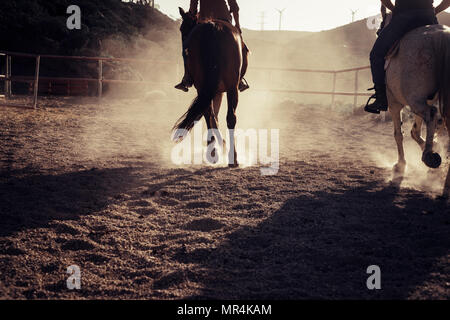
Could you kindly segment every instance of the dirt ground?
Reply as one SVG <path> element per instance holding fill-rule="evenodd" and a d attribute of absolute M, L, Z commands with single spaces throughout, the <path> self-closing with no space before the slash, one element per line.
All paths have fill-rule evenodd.
<path fill-rule="evenodd" d="M 170 160 L 170 128 L 187 107 L 187 102 L 158 103 L 143 99 L 113 101 L 106 99 L 101 103 L 94 99 L 41 99 L 41 109 L 35 111 L 0 107 L 0 298 L 11 299 L 377 299 L 450 299 L 450 212 L 448 203 L 437 197 L 442 190 L 448 163 L 448 158 L 440 169 L 430 173 L 420 162 L 420 149 L 405 135 L 409 166 L 401 187 L 391 182 L 396 153 L 392 124 L 372 116 L 354 116 L 322 106 L 304 106 L 290 102 L 263 105 L 245 97 L 239 106 L 238 127 L 280 129 L 280 171 L 274 176 L 261 176 L 259 164 L 230 169 L 220 166 L 174 166 Z M 381 267 L 382 290 L 369 291 L 366 286 L 367 268 L 370 264 Z M 77 264 L 81 270 L 81 290 L 68 290 L 66 268 Z M 405 123 L 405 132 L 411 127 Z"/>

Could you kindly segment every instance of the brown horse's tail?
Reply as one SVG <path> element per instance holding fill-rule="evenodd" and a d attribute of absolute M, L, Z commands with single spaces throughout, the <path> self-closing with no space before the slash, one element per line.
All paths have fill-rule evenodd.
<path fill-rule="evenodd" d="M 217 93 L 219 85 L 220 69 L 218 46 L 218 33 L 219 31 L 214 23 L 205 23 L 198 28 L 199 36 L 201 40 L 201 47 L 199 51 L 199 58 L 198 60 L 200 64 L 199 69 L 203 74 L 203 84 L 201 88 L 198 88 L 198 95 L 193 101 L 187 112 L 179 119 L 173 128 L 175 132 L 174 136 L 174 140 L 178 142 L 182 141 L 186 135 L 193 127 L 196 121 L 199 121 L 204 114 L 211 105 L 213 99 Z"/>
<path fill-rule="evenodd" d="M 445 118 L 450 117 L 450 33 L 447 31 L 443 31 L 445 32 L 440 33 L 435 42 L 435 50 L 437 57 L 436 65 L 437 69 L 436 75 L 439 92 L 439 99 L 441 111 L 441 115 Z"/>

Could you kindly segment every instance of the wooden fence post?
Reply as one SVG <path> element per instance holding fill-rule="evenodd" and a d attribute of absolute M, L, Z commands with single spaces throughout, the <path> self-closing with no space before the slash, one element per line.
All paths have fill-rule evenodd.
<path fill-rule="evenodd" d="M 100 59 L 99 61 L 98 70 L 98 97 L 100 98 L 102 97 L 103 87 L 102 88 L 103 82 L 103 60 Z"/>
<path fill-rule="evenodd" d="M 8 100 L 12 95 L 11 76 L 11 56 L 7 55 L 6 56 L 6 70 L 5 74 L 6 78 L 5 85 L 5 96 Z"/>
<path fill-rule="evenodd" d="M 355 79 L 354 94 L 355 92 L 354 101 L 354 108 L 357 108 L 358 100 L 359 82 L 359 70 L 356 70 L 355 75 Z"/>
<path fill-rule="evenodd" d="M 181 63 L 177 62 L 176 67 L 176 81 L 180 81 L 178 79 L 182 78 L 181 77 L 180 72 L 181 68 L 180 70 L 180 64 Z M 180 101 L 181 99 L 181 95 L 177 94 L 179 95 L 176 95 L 177 99 L 177 101 Z"/>
<path fill-rule="evenodd" d="M 333 74 L 333 83 L 332 100 L 332 104 L 331 106 L 333 110 L 335 106 L 335 98 L 336 88 L 337 74 L 335 71 Z"/>
<path fill-rule="evenodd" d="M 37 107 L 38 94 L 39 86 L 39 81 L 40 63 L 40 56 L 37 56 L 36 59 L 36 68 L 35 72 L 34 91 L 34 109 L 38 108 Z"/>

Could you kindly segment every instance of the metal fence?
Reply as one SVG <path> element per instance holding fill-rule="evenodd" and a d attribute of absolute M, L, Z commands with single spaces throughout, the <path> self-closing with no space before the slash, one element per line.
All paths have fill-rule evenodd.
<path fill-rule="evenodd" d="M 141 80 L 122 80 L 104 79 L 103 64 L 106 62 L 154 62 L 160 64 L 174 65 L 173 61 L 156 61 L 140 59 L 122 58 L 91 57 L 73 56 L 47 55 L 41 55 L 2 51 L 0 55 L 5 57 L 5 74 L 0 75 L 0 80 L 5 82 L 4 86 L 5 90 L 4 95 L 0 96 L 8 99 L 12 97 L 12 82 L 24 82 L 32 85 L 33 91 L 33 108 L 37 108 L 39 91 L 39 81 L 66 81 L 67 83 L 80 81 L 97 83 L 97 96 L 102 98 L 103 92 L 103 83 L 112 83 L 155 84 L 156 82 Z M 262 91 L 278 93 L 290 93 L 318 95 L 327 95 L 331 96 L 331 102 L 334 107 L 336 96 L 353 96 L 355 108 L 357 105 L 358 97 L 365 96 L 370 96 L 370 94 L 359 92 L 358 84 L 360 71 L 369 69 L 369 66 L 342 70 L 325 70 L 303 69 L 274 68 L 268 67 L 253 67 L 248 70 L 274 71 L 302 73 L 327 74 L 331 74 L 333 79 L 330 85 L 331 91 L 291 90 L 267 88 L 252 88 L 256 91 Z M 40 77 L 40 67 L 42 59 L 78 60 L 79 61 L 92 61 L 97 63 L 98 76 L 95 78 Z M 21 57 L 35 59 L 35 77 L 27 76 L 12 75 L 12 57 Z M 354 88 L 353 92 L 340 92 L 336 90 L 337 80 L 337 74 L 354 73 Z M 176 63 L 178 76 L 180 74 L 180 66 Z"/>
<path fill-rule="evenodd" d="M 257 90 L 273 92 L 278 93 L 290 93 L 318 95 L 326 95 L 331 96 L 331 103 L 334 107 L 336 99 L 336 96 L 350 96 L 354 97 L 354 106 L 356 107 L 358 103 L 358 97 L 368 97 L 372 95 L 366 92 L 359 92 L 359 73 L 364 70 L 369 70 L 371 66 L 365 66 L 363 67 L 353 68 L 349 69 L 337 70 L 329 70 L 307 69 L 293 69 L 281 68 L 259 67 L 254 67 L 249 69 L 268 71 L 273 71 L 288 72 L 303 73 L 324 74 L 328 74 L 332 75 L 331 91 L 322 91 L 300 90 L 271 89 L 255 89 Z M 353 92 L 341 92 L 336 90 L 337 84 L 337 76 L 340 74 L 344 74 L 346 73 L 354 73 L 354 88 Z"/>
<path fill-rule="evenodd" d="M 29 83 L 33 85 L 33 108 L 37 108 L 40 81 L 63 81 L 68 83 L 79 82 L 84 82 L 97 83 L 97 96 L 102 98 L 103 92 L 103 85 L 106 83 L 113 83 L 144 84 L 157 84 L 153 81 L 137 80 L 106 79 L 105 80 L 103 70 L 104 63 L 111 62 L 139 62 L 143 63 L 156 62 L 160 64 L 174 65 L 173 61 L 155 61 L 142 59 L 120 58 L 94 57 L 72 56 L 48 55 L 40 55 L 14 52 L 2 51 L 0 55 L 5 57 L 6 64 L 5 69 L 5 74 L 0 75 L 0 81 L 5 81 L 4 94 L 0 96 L 8 99 L 12 97 L 12 82 L 18 82 Z M 97 78 L 63 77 L 44 77 L 40 76 L 40 69 L 41 61 L 45 59 L 72 60 L 97 62 Z M 28 76 L 13 75 L 11 71 L 12 69 L 12 57 L 30 58 L 35 59 L 35 73 L 34 77 Z M 177 73 L 179 73 L 179 67 L 177 63 Z"/>

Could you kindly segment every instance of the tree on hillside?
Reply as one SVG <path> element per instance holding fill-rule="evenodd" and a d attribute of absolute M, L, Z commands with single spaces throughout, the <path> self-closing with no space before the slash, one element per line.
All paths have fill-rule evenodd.
<path fill-rule="evenodd" d="M 133 0 L 131 1 L 141 5 L 146 6 L 152 6 L 150 7 L 155 8 L 155 1 L 153 0 Z"/>

